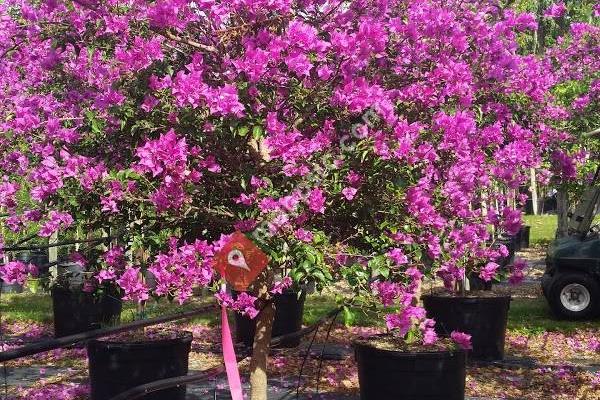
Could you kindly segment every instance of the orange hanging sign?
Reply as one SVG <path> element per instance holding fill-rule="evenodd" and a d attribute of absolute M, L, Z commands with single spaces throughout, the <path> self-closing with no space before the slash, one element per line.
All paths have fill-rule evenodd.
<path fill-rule="evenodd" d="M 245 291 L 248 287 L 266 267 L 268 263 L 268 256 L 242 233 L 238 231 L 233 234 L 228 242 L 214 257 L 215 263 L 215 268 L 236 291 Z"/>

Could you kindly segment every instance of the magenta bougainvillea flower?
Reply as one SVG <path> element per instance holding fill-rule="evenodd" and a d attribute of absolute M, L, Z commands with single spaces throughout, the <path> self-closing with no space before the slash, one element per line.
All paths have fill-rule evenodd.
<path fill-rule="evenodd" d="M 467 350 L 472 349 L 471 339 L 471 335 L 467 334 L 461 332 L 453 331 L 450 336 L 453 341 L 461 348 Z"/>

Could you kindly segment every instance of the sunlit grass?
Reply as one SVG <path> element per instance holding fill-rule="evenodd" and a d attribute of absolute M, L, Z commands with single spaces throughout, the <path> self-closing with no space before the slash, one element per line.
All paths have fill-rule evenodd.
<path fill-rule="evenodd" d="M 570 321 L 557 319 L 551 312 L 544 297 L 529 299 L 518 298 L 512 300 L 509 314 L 508 329 L 526 335 L 534 335 L 549 331 L 569 333 L 579 329 L 600 329 L 600 319 L 588 321 Z M 23 293 L 21 294 L 2 294 L 1 298 L 0 307 L 3 322 L 9 322 L 13 321 L 47 323 L 52 322 L 52 307 L 50 294 L 35 294 Z M 307 297 L 304 316 L 304 324 L 310 325 L 329 312 L 337 307 L 334 297 L 330 295 L 312 295 Z M 186 311 L 213 301 L 209 296 L 181 305 L 164 301 L 148 303 L 143 317 L 148 318 Z M 354 326 L 383 326 L 384 322 L 381 316 L 383 312 L 378 313 L 355 310 L 354 317 L 350 324 Z M 122 322 L 127 322 L 141 318 L 135 303 L 125 301 L 122 316 Z M 220 318 L 218 312 L 214 311 L 195 318 L 190 321 L 200 324 L 214 326 L 218 325 Z M 341 313 L 338 319 L 340 323 L 344 323 L 344 317 Z"/>
<path fill-rule="evenodd" d="M 571 333 L 579 329 L 600 329 L 600 317 L 594 320 L 584 321 L 571 321 L 558 319 L 552 314 L 546 301 L 542 296 L 538 298 L 524 298 L 514 299 L 511 303 L 509 312 L 508 329 L 522 334 L 529 335 L 540 334 L 546 332 L 556 332 Z"/>
<path fill-rule="evenodd" d="M 531 226 L 530 241 L 531 245 L 546 245 L 554 240 L 557 226 L 557 216 L 553 214 L 551 215 L 545 215 L 537 216 L 529 215 L 524 217 L 525 224 Z"/>

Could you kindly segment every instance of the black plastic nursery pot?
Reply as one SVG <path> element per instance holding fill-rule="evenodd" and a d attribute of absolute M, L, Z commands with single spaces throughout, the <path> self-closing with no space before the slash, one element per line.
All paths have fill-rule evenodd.
<path fill-rule="evenodd" d="M 303 290 L 300 294 L 294 291 L 290 291 L 274 295 L 274 301 L 276 309 L 272 333 L 273 337 L 284 335 L 296 332 L 302 329 L 303 314 L 306 295 Z M 242 343 L 250 348 L 253 344 L 256 327 L 256 318 L 254 320 L 235 312 L 236 334 L 236 342 Z M 282 342 L 280 346 L 289 348 L 298 346 L 301 340 L 300 338 Z"/>
<path fill-rule="evenodd" d="M 410 352 L 396 350 L 380 349 L 372 346 L 366 341 L 356 341 L 354 345 L 356 362 L 357 360 L 361 400 L 464 400 L 465 392 L 466 366 L 466 353 L 461 350 Z"/>
<path fill-rule="evenodd" d="M 177 332 L 177 337 L 169 338 L 155 339 L 137 342 L 128 342 L 95 340 L 88 342 L 87 346 L 91 392 L 91 400 L 108 400 L 117 395 L 135 387 L 158 380 L 187 375 L 188 371 L 189 352 L 191 348 L 192 335 L 189 331 Z M 151 393 L 139 398 L 145 400 L 186 400 L 186 385 L 174 388 L 166 389 Z"/>
<path fill-rule="evenodd" d="M 468 278 L 470 286 L 470 290 L 478 290 L 491 291 L 493 285 L 492 281 L 486 281 L 481 278 L 477 273 L 469 273 Z"/>
<path fill-rule="evenodd" d="M 519 232 L 518 236 L 519 238 L 520 249 L 525 249 L 530 247 L 530 238 L 531 226 L 523 226 Z"/>
<path fill-rule="evenodd" d="M 1 293 L 20 293 L 24 292 L 23 285 L 17 283 L 11 284 L 5 283 L 4 281 L 0 280 L 0 289 Z"/>
<path fill-rule="evenodd" d="M 49 257 L 47 249 L 35 249 L 30 251 L 24 251 L 18 254 L 16 259 L 22 261 L 26 263 L 30 263 L 36 266 L 38 270 L 38 276 L 42 276 L 48 274 L 49 270 L 48 263 L 49 265 Z"/>
<path fill-rule="evenodd" d="M 470 358 L 477 360 L 500 360 L 504 358 L 504 349 L 508 315 L 511 297 L 504 295 L 490 295 L 484 296 L 472 296 L 426 295 L 422 297 L 423 303 L 429 318 L 433 318 L 436 322 L 435 329 L 439 336 L 449 337 L 452 331 L 458 331 L 470 334 L 473 348 L 469 354 Z"/>
<path fill-rule="evenodd" d="M 517 241 L 515 237 L 508 238 L 504 238 L 498 239 L 495 242 L 497 246 L 502 245 L 506 246 L 509 254 L 507 256 L 500 259 L 496 261 L 502 268 L 504 268 L 511 264 L 512 260 L 514 259 L 515 253 L 517 250 Z"/>
<path fill-rule="evenodd" d="M 118 295 L 110 295 L 105 293 L 98 296 L 92 294 L 79 291 L 73 291 L 65 288 L 55 287 L 51 292 L 53 303 L 54 325 L 55 337 L 61 337 L 88 331 L 99 328 L 104 325 L 112 325 L 120 321 L 120 316 L 122 309 L 122 301 Z"/>

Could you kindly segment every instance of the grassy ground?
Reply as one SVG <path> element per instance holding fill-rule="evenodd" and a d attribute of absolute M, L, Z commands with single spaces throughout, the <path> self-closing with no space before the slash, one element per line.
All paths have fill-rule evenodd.
<path fill-rule="evenodd" d="M 579 322 L 559 320 L 552 315 L 544 298 L 523 299 L 518 297 L 512 301 L 509 316 L 508 328 L 525 335 L 535 335 L 547 331 L 571 333 L 578 329 L 600 329 L 600 319 Z M 48 323 L 52 322 L 52 307 L 49 295 L 41 294 L 2 294 L 0 305 L 3 321 L 11 321 Z M 336 306 L 331 296 L 314 295 L 307 298 L 304 316 L 304 323 L 308 325 L 313 323 Z M 189 310 L 200 304 L 205 304 L 208 299 L 181 306 L 165 302 L 149 304 L 146 313 L 146 317 L 169 314 Z M 368 313 L 356 311 L 352 322 L 353 326 L 382 326 L 383 322 L 381 318 L 373 313 Z M 122 321 L 130 321 L 138 318 L 136 307 L 131 303 L 125 303 L 122 317 Z M 216 312 L 193 320 L 195 322 L 206 325 L 218 325 L 218 316 Z M 343 314 L 338 319 L 343 322 Z"/>
<path fill-rule="evenodd" d="M 52 301 L 49 294 L 37 294 L 24 293 L 20 294 L 2 294 L 0 300 L 0 309 L 3 321 L 14 321 L 46 323 L 51 323 L 53 320 L 52 307 Z M 200 305 L 206 304 L 210 299 L 200 299 L 181 305 L 164 301 L 160 302 L 149 302 L 146 307 L 144 318 L 148 318 L 191 310 Z M 125 302 L 121 316 L 123 322 L 133 321 L 141 317 L 136 304 L 131 302 Z M 211 325 L 217 323 L 217 315 L 206 315 L 192 319 L 191 321 L 206 325 Z"/>
<path fill-rule="evenodd" d="M 537 216 L 529 215 L 524 217 L 525 224 L 531 226 L 530 241 L 531 245 L 547 245 L 554 239 L 557 226 L 557 215 L 543 215 Z"/>
<path fill-rule="evenodd" d="M 521 298 L 513 299 L 510 307 L 509 314 L 508 329 L 528 336 L 548 332 L 553 332 L 572 333 L 579 329 L 600 329 L 600 317 L 594 320 L 584 321 L 570 321 L 557 319 L 551 312 L 544 298 L 539 296 L 538 298 Z"/>
<path fill-rule="evenodd" d="M 537 215 L 539 216 L 530 215 L 524 216 L 524 220 L 525 224 L 531 226 L 530 241 L 532 245 L 546 245 L 554 240 L 557 227 L 557 215 L 553 214 L 549 214 L 547 215 Z M 600 224 L 600 214 L 595 219 L 595 224 Z"/>

